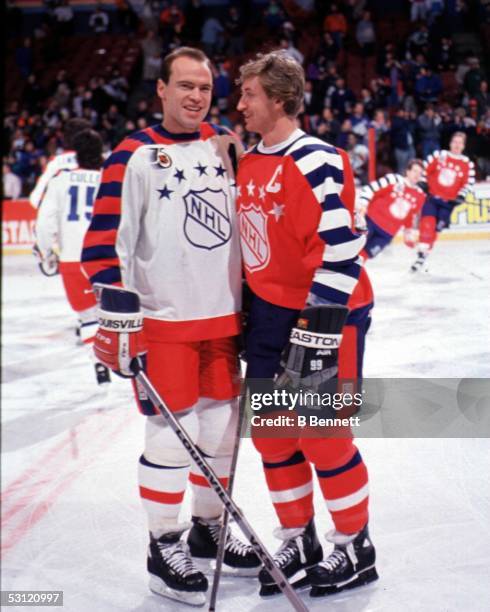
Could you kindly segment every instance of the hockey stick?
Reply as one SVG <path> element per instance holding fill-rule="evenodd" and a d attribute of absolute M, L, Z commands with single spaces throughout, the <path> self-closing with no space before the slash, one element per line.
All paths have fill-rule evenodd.
<path fill-rule="evenodd" d="M 250 543 L 257 555 L 276 582 L 279 588 L 288 599 L 296 612 L 308 612 L 307 608 L 287 580 L 283 573 L 275 564 L 272 557 L 258 537 L 238 506 L 237 506 L 221 483 L 215 473 L 204 458 L 202 454 L 160 396 L 145 373 L 136 365 L 134 370 L 137 379 L 150 399 L 160 412 L 186 449 L 222 502 L 225 508 L 240 528 L 244 535 Z"/>
<path fill-rule="evenodd" d="M 222 565 L 224 558 L 227 535 L 228 534 L 229 513 L 225 507 L 223 521 L 218 543 L 215 567 L 208 611 L 214 612 L 216 608 L 217 595 L 221 576 Z M 244 412 L 244 398 L 239 398 L 238 403 L 238 419 L 232 458 L 230 466 L 230 472 L 227 492 L 231 498 L 233 490 L 234 482 L 240 443 L 240 437 Z"/>

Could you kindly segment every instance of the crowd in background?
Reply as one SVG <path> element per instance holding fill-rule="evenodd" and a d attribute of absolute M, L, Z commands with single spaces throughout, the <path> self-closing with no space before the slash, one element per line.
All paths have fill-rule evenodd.
<path fill-rule="evenodd" d="M 22 13 L 12 5 L 8 8 L 9 31 L 15 42 L 13 51 L 18 73 L 25 84 L 21 99 L 6 102 L 3 133 L 8 149 L 3 166 L 5 197 L 27 196 L 50 156 L 61 150 L 63 122 L 71 116 L 86 117 L 102 136 L 108 152 L 127 134 L 161 121 L 160 107 L 154 91 L 164 55 L 181 44 L 200 45 L 215 63 L 215 92 L 210 121 L 233 128 L 249 147 L 257 141 L 257 136 L 246 132 L 235 109 L 236 95 L 234 80 L 240 60 L 261 49 L 281 48 L 304 66 L 307 77 L 303 111 L 298 120 L 301 128 L 349 152 L 358 183 L 366 183 L 368 158 L 367 133 L 372 126 L 376 133 L 378 173 L 392 169 L 402 173 L 411 157 L 425 157 L 435 149 L 446 146 L 452 132 L 461 130 L 467 134 L 467 152 L 475 160 L 479 178 L 490 176 L 490 95 L 486 67 L 474 52 L 456 53 L 454 37 L 462 32 L 477 33 L 476 24 L 490 23 L 490 0 L 416 0 L 389 3 L 409 25 L 406 39 L 387 42 L 378 39 L 378 25 L 383 16 L 383 3 L 366 0 L 347 0 L 336 2 L 271 0 L 258 4 L 251 2 L 232 2 L 217 13 L 197 0 L 174 2 L 147 0 L 138 15 L 125 0 L 117 0 L 115 11 L 108 12 L 97 6 L 85 21 L 86 31 L 95 37 L 107 32 L 139 38 L 141 60 L 131 77 L 123 76 L 117 68 L 102 76 L 94 74 L 87 82 L 81 84 L 69 70 L 60 70 L 49 86 L 42 86 L 33 67 L 36 52 L 54 56 L 62 51 L 64 38 L 77 33 L 77 13 L 67 0 L 45 0 L 46 15 L 31 37 L 23 37 Z M 373 78 L 360 90 L 347 81 L 339 60 L 346 51 L 358 55 L 360 62 L 370 61 L 375 68 Z M 448 101 L 440 74 L 452 71 L 458 87 L 453 100 Z M 322 24 L 314 46 L 305 23 Z"/>

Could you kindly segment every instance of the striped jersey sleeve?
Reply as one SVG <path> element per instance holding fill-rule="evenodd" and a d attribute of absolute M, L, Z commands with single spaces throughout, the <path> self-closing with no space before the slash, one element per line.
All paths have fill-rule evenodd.
<path fill-rule="evenodd" d="M 122 196 L 123 183 L 128 173 L 128 164 L 133 154 L 141 145 L 154 143 L 150 134 L 143 132 L 138 132 L 123 140 L 105 162 L 103 166 L 101 182 L 94 206 L 93 216 L 85 237 L 82 253 L 82 268 L 92 284 L 96 282 L 100 283 L 120 285 L 122 281 L 120 263 L 116 250 L 117 234 L 121 218 Z"/>
<path fill-rule="evenodd" d="M 323 251 L 321 264 L 315 271 L 310 292 L 325 302 L 346 304 L 359 278 L 362 262 L 358 255 L 364 245 L 366 238 L 357 234 L 352 231 L 352 216 L 342 201 L 340 195 L 343 189 L 345 180 L 344 161 L 336 149 L 313 138 L 302 138 L 288 151 L 299 171 L 306 180 L 316 203 L 322 208 L 317 233 L 325 245 Z"/>
<path fill-rule="evenodd" d="M 421 181 L 427 182 L 427 178 L 428 174 L 429 174 L 435 170 L 437 163 L 437 161 L 441 154 L 441 150 L 436 150 L 427 156 L 423 163 L 423 171 Z"/>
<path fill-rule="evenodd" d="M 471 191 L 475 183 L 475 166 L 473 162 L 469 158 L 465 157 L 464 160 L 466 162 L 468 169 L 468 175 L 466 184 L 461 188 L 458 194 L 458 197 L 465 198 L 468 192 Z"/>
<path fill-rule="evenodd" d="M 398 174 L 390 173 L 362 187 L 360 192 L 358 201 L 361 208 L 366 209 L 377 192 L 391 185 L 403 182 L 403 177 Z"/>

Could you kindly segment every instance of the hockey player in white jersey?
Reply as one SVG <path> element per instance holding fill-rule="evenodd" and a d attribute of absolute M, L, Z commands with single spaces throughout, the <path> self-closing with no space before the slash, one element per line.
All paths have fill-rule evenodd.
<path fill-rule="evenodd" d="M 66 122 L 63 132 L 63 143 L 64 151 L 50 158 L 43 173 L 39 178 L 34 188 L 29 197 L 29 201 L 34 208 L 39 208 L 45 195 L 49 182 L 60 170 L 70 170 L 78 166 L 76 155 L 74 148 L 74 139 L 78 133 L 84 130 L 92 128 L 90 124 L 87 120 L 78 118 L 71 118 Z"/>
<path fill-rule="evenodd" d="M 36 224 L 36 249 L 42 261 L 52 261 L 56 249 L 59 253 L 59 269 L 68 301 L 72 309 L 77 313 L 81 340 L 85 345 L 93 342 L 97 325 L 96 310 L 96 301 L 90 283 L 82 272 L 80 263 L 83 239 L 91 219 L 93 204 L 100 183 L 102 156 L 102 140 L 94 130 L 84 130 L 76 135 L 73 141 L 74 153 L 77 165 L 69 169 L 62 169 L 49 180 L 43 199 L 43 205 L 39 208 Z M 111 381 L 108 368 L 99 362 L 95 362 L 95 368 L 97 380 L 99 384 Z"/>
<path fill-rule="evenodd" d="M 236 339 L 241 330 L 241 261 L 234 203 L 233 157 L 240 155 L 239 139 L 225 129 L 203 121 L 209 111 L 213 85 L 209 59 L 200 50 L 182 47 L 164 58 L 156 90 L 162 103 L 163 122 L 125 137 L 106 161 L 90 227 L 84 241 L 82 264 L 93 285 L 102 284 L 100 322 L 94 346 L 97 357 L 116 372 L 126 376 L 135 375 L 130 363 L 144 355 L 148 377 L 182 426 L 195 441 L 224 485 L 228 482 L 238 414 L 239 377 Z M 161 414 L 135 385 L 138 408 L 147 417 L 144 450 L 138 465 L 139 494 L 148 518 L 149 540 L 147 564 L 152 592 L 194 605 L 204 604 L 208 581 L 198 565 L 208 565 L 216 556 L 223 506 Z M 230 533 L 225 547 L 224 571 L 256 576 L 261 563 L 250 545 L 244 544 Z M 192 525 L 183 523 L 179 514 L 187 485 L 192 489 Z M 186 539 L 183 534 L 191 527 Z"/>

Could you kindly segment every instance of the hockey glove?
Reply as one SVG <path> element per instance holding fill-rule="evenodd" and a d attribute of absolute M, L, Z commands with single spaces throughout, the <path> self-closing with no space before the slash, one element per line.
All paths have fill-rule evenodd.
<path fill-rule="evenodd" d="M 339 305 L 327 304 L 308 307 L 301 312 L 296 326 L 292 330 L 289 343 L 285 350 L 284 359 L 285 372 L 278 377 L 277 384 L 280 387 L 305 388 L 313 391 L 318 390 L 322 383 L 336 376 L 338 372 L 338 352 L 342 336 L 342 330 L 349 311 L 346 307 Z"/>
<path fill-rule="evenodd" d="M 418 239 L 419 231 L 413 228 L 409 228 L 404 230 L 403 238 L 404 240 L 405 245 L 409 247 L 409 248 L 413 248 L 417 245 Z"/>
<path fill-rule="evenodd" d="M 144 356 L 147 351 L 147 346 L 143 328 L 143 315 L 140 309 L 139 296 L 134 292 L 120 288 L 103 285 L 94 285 L 99 303 L 98 318 L 99 327 L 94 342 L 94 352 L 98 360 L 117 374 L 123 377 L 134 377 L 140 369 L 144 369 Z"/>
<path fill-rule="evenodd" d="M 44 275 L 49 277 L 57 275 L 59 272 L 59 258 L 57 254 L 52 250 L 47 251 L 44 257 L 38 245 L 34 244 L 32 251 L 34 255 L 38 262 L 39 267 L 41 271 Z"/>
<path fill-rule="evenodd" d="M 427 194 L 428 194 L 429 189 L 428 188 L 428 183 L 425 181 L 419 181 L 417 184 L 418 187 Z"/>

